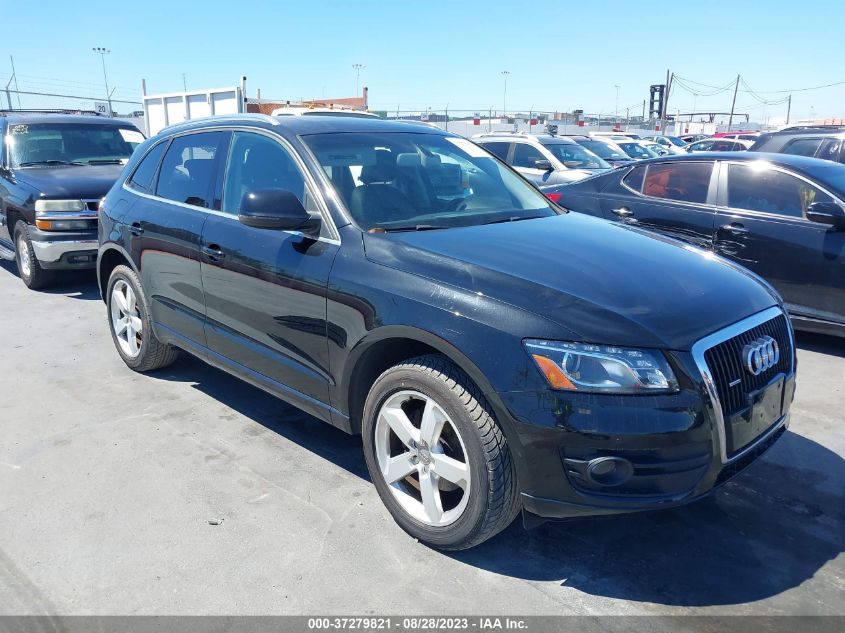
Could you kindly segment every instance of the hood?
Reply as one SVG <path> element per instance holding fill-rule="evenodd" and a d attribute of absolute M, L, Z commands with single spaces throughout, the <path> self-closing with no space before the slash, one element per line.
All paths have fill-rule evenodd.
<path fill-rule="evenodd" d="M 549 319 L 585 342 L 688 350 L 701 337 L 778 303 L 776 295 L 753 274 L 718 257 L 679 242 L 581 214 L 571 213 L 561 216 L 474 227 L 391 234 L 365 234 L 366 257 L 372 261 L 446 283 L 505 302 Z"/>
<path fill-rule="evenodd" d="M 43 197 L 55 199 L 97 199 L 104 196 L 119 177 L 124 165 L 101 165 L 79 166 L 70 165 L 68 166 L 36 167 L 15 170 L 15 176 L 17 180 L 30 186 L 39 192 Z"/>

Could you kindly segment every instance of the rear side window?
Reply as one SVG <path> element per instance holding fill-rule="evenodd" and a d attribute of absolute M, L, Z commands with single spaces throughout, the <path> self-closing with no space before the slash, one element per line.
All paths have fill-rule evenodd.
<path fill-rule="evenodd" d="M 641 192 L 645 173 L 647 166 L 641 166 L 633 169 L 623 178 L 623 183 L 631 189 L 637 192 Z"/>
<path fill-rule="evenodd" d="M 819 138 L 800 138 L 792 141 L 785 146 L 782 153 L 812 157 L 816 154 L 821 144 L 823 139 Z"/>
<path fill-rule="evenodd" d="M 821 159 L 835 161 L 839 160 L 842 141 L 837 138 L 828 138 L 822 142 L 818 151 L 816 157 Z"/>
<path fill-rule="evenodd" d="M 161 197 L 182 203 L 205 208 L 211 208 L 220 150 L 226 138 L 226 134 L 222 132 L 206 132 L 175 137 L 164 156 L 159 175 L 156 194 Z"/>
<path fill-rule="evenodd" d="M 515 167 L 532 168 L 536 168 L 536 161 L 543 160 L 547 160 L 545 156 L 538 149 L 527 143 L 515 143 L 512 165 Z"/>
<path fill-rule="evenodd" d="M 166 142 L 161 142 L 151 149 L 142 160 L 131 177 L 129 183 L 133 188 L 145 193 L 153 193 L 153 187 L 155 174 L 167 144 Z"/>
<path fill-rule="evenodd" d="M 720 140 L 713 142 L 709 149 L 712 151 L 732 151 L 738 146 L 735 142 L 728 140 Z"/>
<path fill-rule="evenodd" d="M 503 161 L 506 161 L 510 143 L 504 142 L 488 142 L 481 145 L 487 150 Z"/>
<path fill-rule="evenodd" d="M 730 164 L 729 168 L 728 181 L 728 206 L 732 208 L 762 212 L 795 217 L 803 217 L 804 213 L 809 205 L 818 202 L 831 202 L 832 198 L 811 184 L 792 175 L 769 168 L 762 168 L 736 164 Z"/>
<path fill-rule="evenodd" d="M 643 194 L 647 196 L 685 202 L 702 204 L 706 202 L 713 166 L 711 162 L 678 162 L 667 164 L 649 165 L 643 184 Z"/>

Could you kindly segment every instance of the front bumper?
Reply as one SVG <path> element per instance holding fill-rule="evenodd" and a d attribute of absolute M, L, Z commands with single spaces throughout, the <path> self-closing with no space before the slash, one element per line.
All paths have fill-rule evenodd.
<path fill-rule="evenodd" d="M 97 230 L 83 231 L 43 231 L 30 226 L 29 235 L 36 257 L 43 268 L 54 269 L 93 268 L 96 264 L 98 244 Z"/>
<path fill-rule="evenodd" d="M 625 396 L 552 392 L 513 392 L 500 394 L 511 429 L 508 440 L 517 470 L 523 507 L 526 512 L 545 519 L 622 513 L 680 506 L 704 497 L 735 475 L 765 452 L 787 430 L 796 374 L 781 375 L 780 411 L 776 420 L 751 442 L 727 456 L 723 455 L 724 421 L 716 415 L 692 354 L 672 351 L 668 356 L 681 382 L 681 390 L 676 394 Z M 622 465 L 620 482 L 602 478 L 596 466 L 605 462 Z"/>

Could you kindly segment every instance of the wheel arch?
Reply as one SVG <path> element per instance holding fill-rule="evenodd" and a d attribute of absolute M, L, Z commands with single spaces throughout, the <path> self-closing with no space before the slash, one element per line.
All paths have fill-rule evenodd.
<path fill-rule="evenodd" d="M 444 356 L 456 365 L 476 384 L 495 411 L 497 419 L 505 431 L 509 425 L 504 415 L 506 408 L 487 378 L 474 362 L 450 342 L 430 332 L 411 326 L 392 325 L 376 329 L 358 343 L 349 354 L 342 379 L 341 388 L 353 433 L 361 433 L 363 407 L 371 386 L 384 371 L 401 362 L 419 356 L 432 353 Z"/>
<path fill-rule="evenodd" d="M 101 248 L 98 256 L 97 265 L 97 269 L 98 285 L 102 300 L 106 301 L 106 293 L 108 281 L 112 271 L 119 265 L 125 265 L 130 267 L 140 278 L 140 274 L 131 259 L 123 248 L 116 244 L 108 244 Z"/>

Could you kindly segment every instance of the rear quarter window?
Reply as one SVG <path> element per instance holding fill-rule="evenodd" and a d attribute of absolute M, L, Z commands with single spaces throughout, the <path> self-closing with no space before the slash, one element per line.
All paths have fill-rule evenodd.
<path fill-rule="evenodd" d="M 141 161 L 130 178 L 128 183 L 132 188 L 145 193 L 152 193 L 154 189 L 154 180 L 156 172 L 167 143 L 168 142 L 164 141 L 159 143 L 148 152 Z"/>
<path fill-rule="evenodd" d="M 645 174 L 646 166 L 634 167 L 623 179 L 622 182 L 629 188 L 637 192 L 641 192 Z"/>

